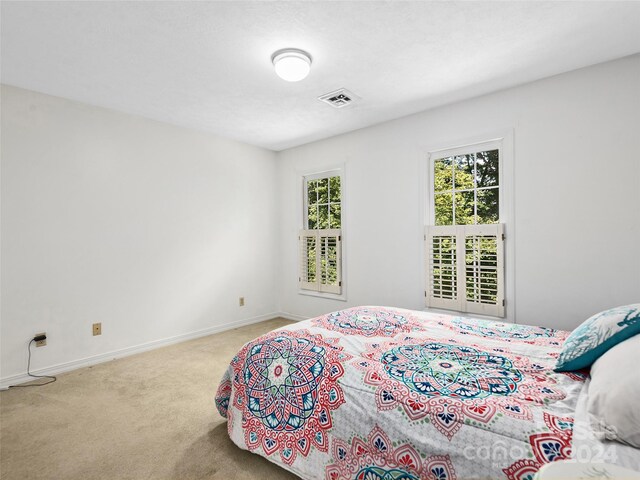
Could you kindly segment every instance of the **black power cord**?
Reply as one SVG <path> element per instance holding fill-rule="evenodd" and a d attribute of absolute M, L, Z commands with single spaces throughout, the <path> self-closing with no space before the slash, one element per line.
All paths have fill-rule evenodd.
<path fill-rule="evenodd" d="M 46 335 L 38 335 L 31 340 L 28 345 L 28 360 L 27 375 L 34 378 L 47 378 L 51 380 L 43 383 L 36 384 L 20 385 L 13 385 L 8 388 L 21 388 L 41 386 L 47 385 L 52 383 L 56 381 L 57 377 L 53 376 L 43 375 L 34 375 L 30 373 L 31 350 L 31 346 L 33 342 L 41 341 L 46 339 Z"/>

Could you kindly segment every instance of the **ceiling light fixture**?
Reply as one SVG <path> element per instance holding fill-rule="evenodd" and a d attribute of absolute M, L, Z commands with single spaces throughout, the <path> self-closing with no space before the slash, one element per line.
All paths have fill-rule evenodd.
<path fill-rule="evenodd" d="M 292 82 L 300 81 L 306 77 L 310 70 L 312 60 L 310 55 L 306 52 L 302 50 L 289 48 L 276 51 L 272 56 L 272 62 L 278 76 L 287 81 Z"/>

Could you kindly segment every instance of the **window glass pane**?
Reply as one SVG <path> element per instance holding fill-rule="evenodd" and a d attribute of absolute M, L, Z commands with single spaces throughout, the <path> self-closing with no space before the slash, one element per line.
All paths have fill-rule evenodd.
<path fill-rule="evenodd" d="M 328 203 L 328 183 L 329 179 L 325 177 L 317 180 L 317 185 L 316 189 L 318 194 L 318 203 Z"/>
<path fill-rule="evenodd" d="M 499 149 L 493 149 L 460 155 L 450 156 L 434 160 L 434 175 L 433 179 L 434 199 L 435 225 L 495 224 L 499 222 Z"/>
<path fill-rule="evenodd" d="M 477 159 L 476 162 L 476 179 L 477 187 L 497 186 L 499 182 L 499 150 L 492 150 L 490 151 L 483 151 L 476 154 Z"/>
<path fill-rule="evenodd" d="M 474 190 L 469 191 L 459 192 L 455 193 L 455 225 L 465 225 L 474 224 Z"/>
<path fill-rule="evenodd" d="M 453 171 L 452 167 L 453 157 L 448 157 L 440 159 L 434 161 L 434 192 L 449 191 L 453 189 Z"/>
<path fill-rule="evenodd" d="M 474 154 L 468 154 L 466 155 L 461 155 L 454 157 L 454 186 L 455 190 L 474 189 L 474 177 L 473 173 L 474 165 Z"/>
<path fill-rule="evenodd" d="M 307 221 L 306 228 L 313 229 L 341 228 L 341 180 L 340 176 L 333 176 L 309 180 L 306 181 L 307 194 L 306 199 L 306 211 Z"/>
<path fill-rule="evenodd" d="M 314 204 L 313 205 L 309 205 L 308 210 L 308 217 L 307 228 L 310 229 L 315 229 L 319 227 L 317 227 L 318 215 L 317 206 L 318 205 Z"/>
<path fill-rule="evenodd" d="M 316 204 L 317 200 L 316 187 L 317 184 L 316 180 L 309 180 L 311 181 L 307 181 L 307 195 L 308 201 L 307 199 L 308 205 Z"/>
<path fill-rule="evenodd" d="M 329 204 L 318 204 L 318 219 L 316 228 L 321 229 L 325 229 L 329 228 Z"/>
<path fill-rule="evenodd" d="M 341 204 L 330 204 L 330 211 L 329 228 L 336 229 L 341 228 Z"/>
<path fill-rule="evenodd" d="M 434 194 L 435 212 L 435 225 L 453 225 L 453 194 L 449 193 Z"/>
<path fill-rule="evenodd" d="M 479 190 L 478 189 L 477 194 L 478 201 L 477 206 L 478 224 L 491 224 L 498 223 L 499 219 L 499 187 Z"/>
<path fill-rule="evenodd" d="M 330 203 L 341 202 L 341 190 L 340 192 L 341 184 L 339 175 L 334 177 L 330 177 L 329 181 L 329 185 Z"/>

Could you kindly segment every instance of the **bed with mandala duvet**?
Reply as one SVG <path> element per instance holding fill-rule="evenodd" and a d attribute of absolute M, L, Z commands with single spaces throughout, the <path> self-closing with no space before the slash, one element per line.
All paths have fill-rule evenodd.
<path fill-rule="evenodd" d="M 554 370 L 562 347 L 570 332 L 385 307 L 357 307 L 327 314 L 275 330 L 244 345 L 233 359 L 217 389 L 216 408 L 228 421 L 228 435 L 237 446 L 262 456 L 305 479 L 409 480 L 414 479 L 496 478 L 529 479 L 546 463 L 571 457 L 576 407 L 588 376 L 585 370 L 560 372 Z"/>

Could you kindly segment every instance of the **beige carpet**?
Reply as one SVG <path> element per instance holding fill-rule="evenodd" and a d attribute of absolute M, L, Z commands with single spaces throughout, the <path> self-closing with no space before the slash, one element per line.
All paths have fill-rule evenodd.
<path fill-rule="evenodd" d="M 0 476 L 2 480 L 45 479 L 109 479 L 292 479 L 296 477 L 259 456 L 240 449 L 227 436 L 226 422 L 215 409 L 214 396 L 218 383 L 231 358 L 244 343 L 263 333 L 290 323 L 283 319 L 275 319 L 63 374 L 53 384 L 42 387 L 11 389 L 0 393 Z"/>

